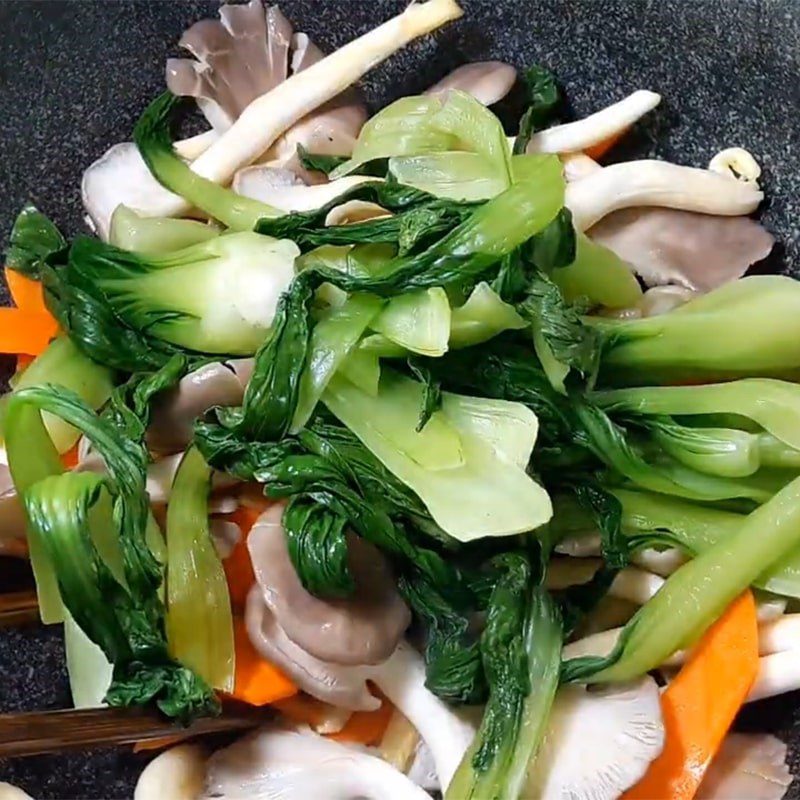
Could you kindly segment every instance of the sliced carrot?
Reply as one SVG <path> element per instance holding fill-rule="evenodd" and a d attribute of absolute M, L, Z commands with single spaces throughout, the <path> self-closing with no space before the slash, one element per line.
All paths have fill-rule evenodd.
<path fill-rule="evenodd" d="M 45 349 L 58 330 L 58 326 L 54 318 L 46 312 L 27 311 L 15 308 L 0 308 L 0 353 L 38 355 Z"/>
<path fill-rule="evenodd" d="M 330 706 L 302 692 L 291 697 L 274 703 L 275 708 L 295 723 L 306 724 L 313 728 L 319 727 L 328 717 Z"/>
<path fill-rule="evenodd" d="M 29 278 L 18 271 L 5 267 L 5 277 L 12 298 L 17 308 L 27 311 L 48 313 L 44 301 L 42 284 L 38 281 Z"/>
<path fill-rule="evenodd" d="M 19 373 L 23 371 L 32 363 L 35 358 L 34 356 L 26 354 L 17 354 L 17 360 L 16 371 Z"/>
<path fill-rule="evenodd" d="M 693 798 L 709 765 L 746 697 L 758 671 L 758 633 L 755 603 L 751 592 L 747 591 L 734 601 L 724 614 L 706 633 L 694 649 L 689 660 L 660 697 L 666 736 L 663 752 L 651 764 L 643 779 L 623 795 L 623 800 L 689 800 Z"/>
<path fill-rule="evenodd" d="M 605 155 L 627 134 L 629 129 L 625 129 L 611 136 L 586 149 L 584 152 L 594 160 L 600 160 Z"/>
<path fill-rule="evenodd" d="M 233 522 L 239 526 L 242 535 L 229 555 L 222 562 L 228 585 L 232 608 L 235 613 L 242 613 L 248 592 L 255 582 L 255 577 L 246 540 L 249 531 L 264 510 L 241 505 L 235 512 L 224 515 L 224 519 Z"/>
<path fill-rule="evenodd" d="M 235 667 L 235 683 L 232 697 L 254 706 L 263 706 L 294 695 L 298 690 L 294 684 L 282 671 L 262 657 L 253 646 L 247 633 L 244 621 L 241 617 L 234 617 L 234 641 L 236 662 Z"/>
<path fill-rule="evenodd" d="M 373 745 L 378 743 L 382 738 L 388 726 L 394 711 L 394 707 L 385 697 L 380 708 L 374 711 L 360 711 L 354 712 L 341 731 L 327 735 L 331 739 L 342 742 L 351 742 L 366 745 Z"/>
<path fill-rule="evenodd" d="M 61 459 L 63 466 L 67 469 L 72 469 L 79 463 L 78 447 L 79 447 L 77 442 L 74 446 L 64 453 L 61 454 Z"/>

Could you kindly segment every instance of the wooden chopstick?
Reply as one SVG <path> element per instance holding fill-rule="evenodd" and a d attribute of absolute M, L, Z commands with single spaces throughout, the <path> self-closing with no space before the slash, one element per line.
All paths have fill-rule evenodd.
<path fill-rule="evenodd" d="M 0 627 L 9 627 L 32 623 L 39 621 L 38 605 L 35 591 L 20 591 L 0 594 Z"/>
<path fill-rule="evenodd" d="M 115 709 L 109 708 L 0 714 L 0 758 L 23 757 L 71 749 L 127 744 L 177 735 L 186 738 L 197 735 L 251 729 L 267 721 L 271 717 L 268 711 L 236 703 L 224 705 L 222 716 L 198 719 L 187 727 L 182 727 L 153 710 L 143 709 Z"/>

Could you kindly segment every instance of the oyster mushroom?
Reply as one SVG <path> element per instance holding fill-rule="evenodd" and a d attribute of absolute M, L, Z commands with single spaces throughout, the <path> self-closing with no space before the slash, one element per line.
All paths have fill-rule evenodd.
<path fill-rule="evenodd" d="M 366 182 L 373 182 L 377 179 L 367 176 L 346 176 L 324 184 L 306 185 L 289 170 L 267 165 L 257 165 L 238 171 L 234 179 L 233 189 L 244 196 L 261 201 L 287 212 L 313 210 L 325 205 L 350 189 Z"/>
<path fill-rule="evenodd" d="M 217 362 L 205 365 L 183 377 L 176 387 L 158 396 L 153 405 L 151 421 L 147 433 L 148 448 L 158 453 L 174 453 L 184 450 L 192 438 L 194 421 L 214 406 L 236 406 L 241 404 L 246 384 L 229 364 Z M 238 361 L 238 368 L 242 370 L 242 363 L 251 363 L 252 359 Z"/>
<path fill-rule="evenodd" d="M 342 92 L 370 69 L 413 40 L 460 16 L 462 12 L 454 0 L 428 0 L 422 3 L 413 3 L 397 16 L 348 44 L 316 63 L 294 74 L 271 90 L 252 101 L 228 130 L 223 133 L 192 165 L 192 169 L 202 176 L 219 183 L 229 182 L 237 170 L 253 162 L 270 148 L 278 137 L 307 115 Z M 181 199 L 161 214 L 178 215 L 188 210 L 188 204 Z"/>
<path fill-rule="evenodd" d="M 356 90 L 350 88 L 299 121 L 275 141 L 262 160 L 268 165 L 288 169 L 310 183 L 317 183 L 319 176 L 306 170 L 298 158 L 298 145 L 315 154 L 334 155 L 350 155 L 361 129 L 367 118 L 367 110 Z M 298 73 L 323 59 L 325 55 L 313 43 L 306 34 L 300 33 L 292 38 L 293 53 L 291 63 L 292 74 Z"/>
<path fill-rule="evenodd" d="M 705 170 L 682 166 L 655 160 L 643 160 L 613 164 L 566 185 L 565 205 L 571 210 L 576 229 L 584 232 L 612 213 L 621 209 L 645 206 L 663 207 L 723 216 L 739 216 L 749 214 L 756 209 L 763 198 L 763 193 L 750 183 L 745 183 Z"/>
<path fill-rule="evenodd" d="M 378 757 L 307 731 L 272 727 L 255 732 L 216 753 L 208 760 L 206 785 L 204 797 L 222 800 L 237 800 L 241 798 L 280 798 L 284 800 L 305 800 L 309 797 L 318 797 L 327 800 L 386 800 L 429 800 L 429 795 L 396 769 Z"/>
<path fill-rule="evenodd" d="M 572 685 L 562 686 L 556 695 L 548 724 L 549 731 L 535 760 L 529 769 L 528 796 L 540 798 L 567 798 L 599 800 L 615 800 L 643 777 L 652 760 L 660 754 L 664 743 L 664 728 L 661 715 L 658 687 L 652 678 L 646 676 L 635 683 L 590 691 L 583 687 Z M 587 747 L 586 742 L 593 742 L 593 747 Z"/>
<path fill-rule="evenodd" d="M 264 9 L 261 0 L 251 0 L 243 5 L 225 4 L 219 8 L 219 20 L 208 19 L 199 21 L 186 30 L 179 41 L 179 46 L 189 51 L 196 59 L 176 58 L 168 59 L 166 67 L 166 84 L 174 95 L 194 97 L 210 124 L 218 131 L 227 130 L 254 99 L 266 93 L 286 79 L 292 26 L 276 6 Z"/>
<path fill-rule="evenodd" d="M 205 785 L 205 751 L 197 744 L 181 744 L 160 754 L 147 765 L 139 777 L 134 792 L 133 800 L 199 800 Z"/>
<path fill-rule="evenodd" d="M 627 208 L 610 213 L 589 229 L 588 234 L 592 240 L 608 248 L 634 267 L 647 285 L 677 284 L 688 289 L 705 292 L 742 276 L 752 264 L 765 258 L 774 246 L 774 237 L 755 221 L 746 216 L 719 216 L 669 208 Z M 756 195 L 759 191 L 751 184 L 738 184 L 724 177 L 727 182 L 720 187 L 721 192 L 725 186 L 745 186 L 746 190 Z M 709 203 L 705 210 L 714 211 L 714 203 Z"/>
<path fill-rule="evenodd" d="M 750 800 L 781 800 L 792 781 L 792 774 L 786 762 L 788 746 L 775 737 L 767 734 L 752 734 L 730 733 L 725 738 L 720 749 L 711 762 L 695 795 L 696 800 L 729 800 L 733 798 L 746 798 Z"/>
<path fill-rule="evenodd" d="M 566 153 L 582 151 L 623 133 L 642 117 L 657 106 L 661 100 L 661 95 L 647 90 L 638 90 L 621 100 L 580 120 L 547 128 L 533 135 L 527 147 L 527 152 L 554 153 Z"/>
<path fill-rule="evenodd" d="M 283 670 L 305 692 L 325 702 L 353 710 L 373 711 L 380 707 L 381 701 L 369 692 L 366 682 L 368 676 L 365 668 L 345 667 L 326 663 L 309 654 L 291 640 L 277 621 L 275 616 L 266 604 L 260 587 L 254 586 L 248 594 L 245 607 L 245 621 L 249 639 L 255 648 L 263 657 Z"/>
<path fill-rule="evenodd" d="M 410 612 L 398 592 L 388 563 L 377 548 L 352 533 L 347 536 L 349 566 L 356 588 L 352 596 L 342 600 L 326 600 L 311 595 L 303 586 L 290 559 L 282 519 L 286 504 L 275 503 L 261 515 L 249 533 L 247 543 L 256 577 L 265 603 L 287 637 L 312 656 L 330 663 L 350 665 L 377 664 L 384 661 L 393 653 L 410 622 Z"/>
<path fill-rule="evenodd" d="M 21 789 L 6 782 L 0 782 L 0 800 L 33 800 L 33 798 Z"/>
<path fill-rule="evenodd" d="M 485 106 L 489 106 L 498 102 L 507 95 L 515 83 L 517 74 L 516 69 L 509 64 L 499 61 L 486 61 L 470 63 L 460 66 L 426 90 L 423 94 L 430 95 L 440 95 L 452 90 L 458 90 L 463 91 L 471 95 Z"/>

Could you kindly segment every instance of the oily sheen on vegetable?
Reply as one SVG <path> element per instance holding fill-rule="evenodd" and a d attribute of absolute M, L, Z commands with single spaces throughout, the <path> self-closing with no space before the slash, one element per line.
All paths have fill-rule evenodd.
<path fill-rule="evenodd" d="M 326 57 L 278 11 L 251 0 L 189 30 L 180 42 L 194 58 L 169 61 L 167 90 L 146 107 L 128 143 L 113 148 L 86 172 L 83 197 L 100 236 L 64 237 L 44 213 L 26 206 L 13 228 L 6 264 L 23 325 L 18 354 L 36 353 L 0 403 L 0 429 L 19 504 L 43 622 L 64 622 L 75 703 L 152 706 L 181 721 L 220 712 L 228 698 L 277 711 L 282 720 L 212 756 L 182 749 L 154 761 L 139 784 L 152 795 L 172 762 L 220 798 L 246 791 L 304 797 L 326 780 L 340 797 L 428 796 L 409 776 L 421 771 L 446 800 L 516 800 L 532 793 L 609 798 L 663 793 L 691 769 L 676 738 L 688 730 L 711 759 L 742 701 L 769 693 L 794 624 L 757 629 L 761 613 L 780 614 L 800 592 L 800 351 L 796 348 L 798 282 L 781 275 L 741 277 L 745 255 L 707 281 L 699 279 L 709 235 L 686 237 L 669 299 L 642 290 L 673 275 L 639 256 L 656 245 L 653 225 L 636 225 L 633 249 L 624 226 L 667 209 L 689 229 L 716 230 L 728 216 L 759 258 L 773 240 L 749 215 L 763 198 L 751 157 L 736 180 L 721 153 L 707 170 L 651 160 L 600 166 L 598 160 L 661 96 L 643 89 L 583 120 L 570 121 L 557 80 L 540 65 L 519 73 L 526 107 L 510 137 L 488 104 L 506 94 L 516 72 L 501 61 L 464 67 L 425 94 L 402 97 L 369 117 L 349 84 L 396 49 L 462 13 L 452 0 L 427 0 Z M 745 664 L 709 739 L 694 718 L 664 718 L 683 695 L 698 709 L 709 657 L 722 663 L 737 620 L 748 629 Z M 213 128 L 180 143 L 170 133 L 184 104 L 176 94 L 195 99 Z M 689 660 L 661 700 L 648 671 Z M 564 743 L 592 752 L 576 771 Z M 631 746 L 605 749 L 602 732 Z M 701 772 L 682 796 L 694 796 Z"/>

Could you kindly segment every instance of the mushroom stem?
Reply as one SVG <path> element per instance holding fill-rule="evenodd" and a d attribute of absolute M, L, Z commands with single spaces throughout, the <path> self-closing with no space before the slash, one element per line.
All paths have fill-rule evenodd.
<path fill-rule="evenodd" d="M 369 677 L 414 726 L 431 751 L 443 792 L 447 788 L 461 760 L 475 733 L 475 727 L 437 697 L 425 687 L 425 664 L 420 654 L 406 642 L 401 642 L 391 657 L 372 671 Z"/>
<path fill-rule="evenodd" d="M 196 159 L 206 151 L 215 142 L 219 139 L 219 132 L 213 129 L 210 129 L 204 132 L 180 141 L 176 141 L 173 146 L 178 155 L 187 160 L 192 161 Z"/>
<path fill-rule="evenodd" d="M 800 614 L 789 614 L 759 625 L 758 640 L 764 678 L 762 690 L 767 691 L 779 679 L 787 683 L 794 681 L 786 691 L 800 687 L 800 626 Z M 604 656 L 611 652 L 623 628 L 618 627 L 588 636 L 566 645 L 563 651 L 564 660 L 586 655 Z M 791 653 L 797 661 L 798 666 L 789 672 L 782 659 L 772 662 L 764 661 L 770 657 Z M 686 661 L 688 650 L 679 650 L 666 660 L 663 666 L 680 666 Z M 761 680 L 761 675 L 755 684 L 758 685 Z M 777 689 L 773 694 L 781 693 Z"/>
<path fill-rule="evenodd" d="M 527 152 L 552 153 L 564 153 L 581 151 L 621 134 L 660 103 L 661 95 L 647 90 L 638 90 L 621 100 L 597 112 L 577 121 L 544 129 L 532 137 L 527 148 Z"/>
<path fill-rule="evenodd" d="M 757 677 L 745 701 L 747 703 L 794 691 L 800 688 L 800 649 L 790 649 L 762 656 L 759 660 L 759 669 Z"/>
<path fill-rule="evenodd" d="M 752 184 L 735 181 L 707 170 L 692 168 L 655 160 L 642 160 L 614 164 L 567 185 L 565 205 L 571 210 L 576 230 L 585 231 L 605 216 L 620 209 L 637 206 L 653 206 L 671 208 L 723 216 L 735 216 L 748 214 L 755 210 L 763 198 L 763 193 Z"/>
<path fill-rule="evenodd" d="M 280 135 L 300 119 L 347 88 L 365 73 L 411 41 L 436 29 L 447 22 L 459 18 L 463 13 L 455 0 L 429 0 L 423 3 L 413 3 L 397 16 L 341 48 L 322 60 L 297 73 L 248 105 L 234 124 L 193 163 L 192 169 L 200 175 L 219 183 L 228 183 L 238 168 L 251 163 L 269 148 Z M 188 211 L 189 205 L 181 197 L 166 210 L 172 216 Z"/>

